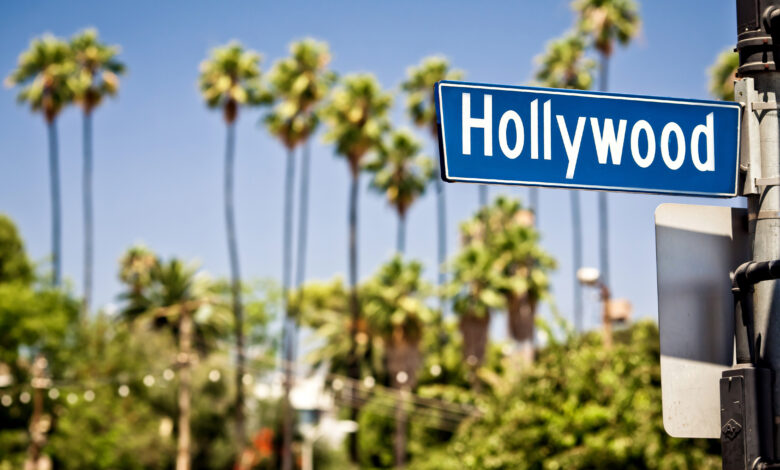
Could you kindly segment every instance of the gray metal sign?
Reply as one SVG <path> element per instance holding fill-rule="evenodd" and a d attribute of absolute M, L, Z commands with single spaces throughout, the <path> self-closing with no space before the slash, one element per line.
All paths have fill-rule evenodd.
<path fill-rule="evenodd" d="M 729 273 L 749 258 L 747 224 L 747 210 L 735 208 L 680 204 L 661 204 L 655 212 L 658 297 L 661 358 L 663 419 L 665 431 L 673 437 L 704 438 L 719 438 L 721 433 L 719 383 L 722 372 L 733 365 L 733 340 L 734 330 L 733 303 Z"/>

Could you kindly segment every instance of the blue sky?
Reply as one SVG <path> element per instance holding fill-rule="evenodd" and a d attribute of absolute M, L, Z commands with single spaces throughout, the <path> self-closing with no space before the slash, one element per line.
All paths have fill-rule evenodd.
<path fill-rule="evenodd" d="M 97 306 L 115 301 L 119 287 L 116 277 L 117 260 L 126 248 L 139 240 L 164 255 L 199 259 L 204 268 L 217 275 L 228 275 L 222 207 L 222 173 L 225 130 L 220 114 L 206 109 L 196 89 L 197 66 L 211 48 L 235 38 L 263 54 L 263 70 L 285 54 L 290 41 L 310 36 L 329 42 L 334 56 L 332 67 L 341 74 L 366 71 L 376 74 L 383 86 L 396 92 L 394 125 L 408 127 L 399 86 L 409 66 L 432 54 L 445 54 L 469 81 L 502 84 L 524 84 L 532 78 L 536 58 L 547 42 L 569 30 L 574 22 L 568 0 L 475 2 L 458 1 L 204 2 L 6 2 L 0 15 L 0 74 L 7 75 L 14 67 L 18 55 L 34 37 L 47 31 L 65 37 L 84 27 L 97 26 L 103 39 L 122 46 L 121 58 L 129 67 L 118 97 L 97 110 L 94 123 L 96 249 L 95 298 Z M 718 53 L 736 42 L 734 2 L 652 0 L 641 4 L 642 34 L 627 48 L 617 48 L 610 66 L 610 92 L 708 99 L 706 71 Z M 237 209 L 241 264 L 246 278 L 281 276 L 283 148 L 258 126 L 259 110 L 241 112 L 237 132 Z M 45 130 L 42 118 L 15 104 L 15 92 L 3 89 L 0 97 L 0 210 L 17 221 L 33 258 L 44 261 L 49 251 L 50 216 Z M 638 316 L 657 316 L 653 211 L 662 202 L 738 205 L 741 201 L 622 194 L 610 194 L 613 294 L 633 301 Z M 346 165 L 319 136 L 313 146 L 308 277 L 323 279 L 346 273 L 348 172 Z M 64 273 L 79 293 L 82 276 L 81 121 L 78 109 L 70 108 L 59 119 L 64 225 Z M 572 309 L 571 239 L 569 197 L 565 190 L 541 190 L 540 222 L 544 245 L 560 262 L 553 280 L 554 295 L 562 314 L 569 316 Z M 360 204 L 360 275 L 365 278 L 393 253 L 396 218 L 382 197 L 369 191 L 364 178 Z M 436 256 L 435 200 L 433 190 L 413 207 L 408 220 L 407 253 L 425 262 L 431 280 Z M 453 183 L 447 187 L 449 246 L 455 248 L 458 223 L 472 214 L 477 205 L 477 187 Z M 586 265 L 597 265 L 596 193 L 582 193 Z M 586 292 L 586 325 L 597 325 L 599 315 L 595 292 Z M 495 188 L 490 192 L 526 197 L 527 188 Z M 435 151 L 431 140 L 425 140 L 429 153 Z"/>

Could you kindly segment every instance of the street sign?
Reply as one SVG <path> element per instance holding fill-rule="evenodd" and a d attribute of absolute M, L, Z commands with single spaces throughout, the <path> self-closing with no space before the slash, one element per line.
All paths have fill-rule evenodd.
<path fill-rule="evenodd" d="M 441 163 L 441 177 L 449 182 L 516 184 L 585 189 L 727 197 L 737 196 L 740 107 L 738 103 L 648 97 L 567 90 L 475 84 L 442 80 L 435 86 Z"/>
<path fill-rule="evenodd" d="M 661 204 L 655 214 L 661 376 L 663 419 L 665 431 L 673 437 L 718 438 L 721 434 L 721 421 L 719 387 L 722 372 L 733 366 L 734 332 L 734 305 L 729 274 L 749 258 L 747 210 L 735 208 L 678 204 Z"/>

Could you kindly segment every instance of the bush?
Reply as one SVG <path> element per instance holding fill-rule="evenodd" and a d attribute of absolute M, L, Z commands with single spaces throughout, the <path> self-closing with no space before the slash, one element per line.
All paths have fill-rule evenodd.
<path fill-rule="evenodd" d="M 720 468 L 719 443 L 715 441 L 673 439 L 666 434 L 662 425 L 658 329 L 653 323 L 642 322 L 616 334 L 614 347 L 609 351 L 603 348 L 599 335 L 594 333 L 550 345 L 539 352 L 537 363 L 523 374 L 515 385 L 503 391 L 495 388 L 487 403 L 483 416 L 463 424 L 444 452 L 435 452 L 413 463 L 412 468 L 533 469 L 545 470 L 564 469 L 686 469 Z"/>

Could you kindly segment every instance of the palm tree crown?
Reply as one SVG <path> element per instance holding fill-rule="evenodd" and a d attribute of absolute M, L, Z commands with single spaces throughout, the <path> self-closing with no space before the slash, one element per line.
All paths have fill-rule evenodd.
<path fill-rule="evenodd" d="M 375 77 L 370 74 L 356 74 L 345 77 L 340 85 L 333 92 L 330 100 L 323 111 L 325 120 L 329 123 L 329 130 L 325 137 L 327 141 L 335 143 L 338 154 L 347 158 L 353 176 L 357 175 L 360 170 L 361 159 L 367 153 L 380 145 L 383 134 L 389 127 L 387 113 L 392 104 L 393 99 L 391 94 L 383 91 Z"/>
<path fill-rule="evenodd" d="M 389 203 L 393 206 L 400 217 L 404 217 L 411 204 L 424 193 L 433 173 L 433 161 L 428 157 L 420 154 L 421 145 L 411 132 L 407 130 L 399 130 L 391 133 L 387 140 L 381 145 L 375 159 L 366 163 L 366 168 L 374 174 L 370 184 L 372 188 L 385 194 Z"/>
<path fill-rule="evenodd" d="M 537 58 L 540 68 L 536 74 L 536 79 L 542 86 L 558 88 L 565 88 L 586 90 L 591 88 L 593 80 L 592 73 L 596 62 L 585 57 L 585 41 L 581 35 L 570 34 L 562 38 L 551 41 L 547 46 L 545 53 Z"/>
<path fill-rule="evenodd" d="M 48 34 L 32 41 L 29 48 L 19 56 L 17 68 L 5 80 L 6 86 L 11 87 L 18 85 L 23 85 L 17 97 L 19 103 L 28 103 L 33 111 L 42 111 L 47 122 L 52 122 L 62 109 L 73 100 L 73 91 L 68 83 L 73 74 L 74 68 L 71 49 L 65 41 Z"/>
<path fill-rule="evenodd" d="M 730 101 L 734 101 L 734 82 L 736 79 L 736 74 L 739 64 L 739 55 L 730 48 L 719 54 L 715 62 L 709 69 L 710 79 L 710 93 L 715 97 L 722 100 Z"/>
<path fill-rule="evenodd" d="M 239 105 L 256 105 L 267 103 L 270 97 L 261 85 L 260 76 L 260 65 L 261 57 L 258 53 L 245 49 L 238 41 L 234 41 L 225 46 L 213 49 L 210 57 L 202 62 L 200 66 L 199 86 L 204 99 L 209 107 L 223 109 L 225 121 L 230 124 L 236 119 Z"/>
<path fill-rule="evenodd" d="M 89 112 L 101 103 L 104 96 L 113 96 L 117 93 L 119 86 L 119 76 L 125 72 L 125 66 L 116 57 L 120 51 L 120 47 L 99 42 L 98 33 L 95 29 L 86 29 L 71 38 L 70 45 L 76 67 L 75 72 L 69 82 L 74 94 L 75 101 L 81 105 L 85 112 Z"/>
<path fill-rule="evenodd" d="M 449 62 L 444 56 L 432 56 L 423 59 L 417 67 L 410 67 L 407 71 L 407 79 L 402 83 L 402 88 L 407 94 L 406 109 L 414 124 L 421 127 L 428 127 L 431 133 L 437 136 L 436 114 L 433 90 L 435 83 L 441 80 L 459 80 L 463 78 L 464 72 L 451 69 Z"/>
<path fill-rule="evenodd" d="M 575 0 L 572 5 L 575 11 L 580 14 L 579 29 L 592 38 L 595 49 L 605 56 L 610 56 L 613 50 L 614 39 L 618 41 L 621 45 L 625 45 L 639 32 L 640 22 L 637 5 L 633 0 Z"/>
<path fill-rule="evenodd" d="M 434 318 L 433 310 L 426 304 L 426 296 L 432 289 L 421 277 L 422 265 L 415 261 L 405 262 L 397 256 L 381 267 L 376 274 L 364 287 L 364 311 L 372 332 L 383 340 L 386 352 L 388 369 L 392 383 L 397 386 L 402 385 L 414 387 L 416 380 L 416 373 L 422 361 L 419 349 L 419 345 L 425 325 L 430 323 Z M 406 372 L 407 380 L 398 380 L 398 372 Z"/>

